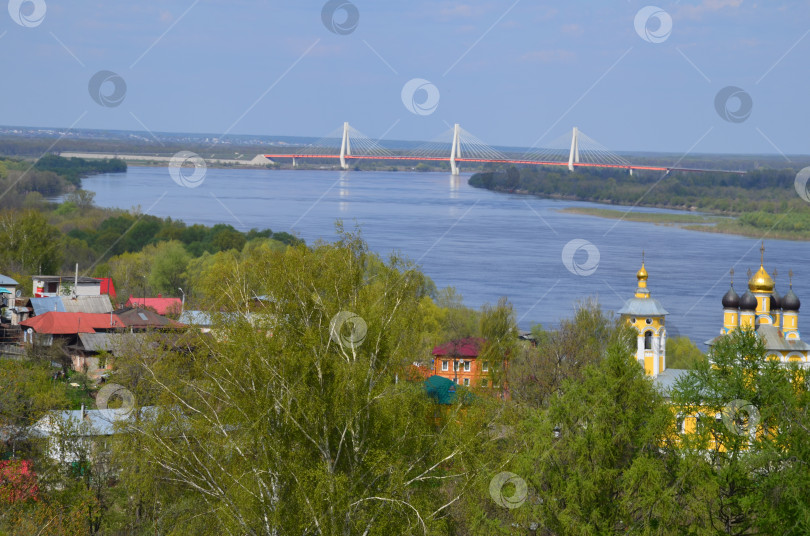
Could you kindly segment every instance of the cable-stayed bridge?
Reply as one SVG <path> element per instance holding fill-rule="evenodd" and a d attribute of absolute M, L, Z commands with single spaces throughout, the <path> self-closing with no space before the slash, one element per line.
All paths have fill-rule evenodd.
<path fill-rule="evenodd" d="M 438 162 L 449 162 L 452 175 L 458 175 L 462 163 L 495 163 L 521 165 L 562 166 L 573 172 L 576 168 L 611 168 L 626 169 L 631 175 L 634 170 L 701 172 L 719 172 L 744 174 L 744 171 L 694 168 L 634 164 L 595 141 L 574 126 L 573 131 L 547 144 L 542 148 L 533 148 L 523 154 L 512 151 L 503 152 L 489 146 L 457 124 L 451 129 L 432 141 L 408 150 L 395 151 L 382 146 L 378 140 L 374 140 L 346 123 L 341 128 L 312 144 L 298 149 L 298 152 L 269 154 L 263 155 L 269 160 L 292 159 L 293 166 L 303 159 L 339 160 L 341 169 L 349 169 L 350 161 L 372 160 L 381 161 Z"/>

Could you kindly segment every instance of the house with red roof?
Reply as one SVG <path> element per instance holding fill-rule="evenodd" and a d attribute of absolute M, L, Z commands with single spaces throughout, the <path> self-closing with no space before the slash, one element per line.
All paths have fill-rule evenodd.
<path fill-rule="evenodd" d="M 131 295 L 125 305 L 125 307 L 142 307 L 151 309 L 160 315 L 173 314 L 181 314 L 182 302 L 180 298 L 163 297 L 159 293 L 156 298 L 137 298 Z"/>
<path fill-rule="evenodd" d="M 94 333 L 120 329 L 125 327 L 117 315 L 110 313 L 90 313 L 50 311 L 43 314 L 35 316 L 20 323 L 24 330 L 30 329 L 39 334 L 60 335 L 76 335 L 80 333 Z"/>
<path fill-rule="evenodd" d="M 101 368 L 98 359 L 91 361 L 87 360 L 82 352 L 76 351 L 82 334 L 92 334 L 122 331 L 126 326 L 116 314 L 110 313 L 89 313 L 49 311 L 19 323 L 23 330 L 24 343 L 31 344 L 35 343 L 44 346 L 52 346 L 55 340 L 62 342 L 63 347 L 70 357 L 73 369 L 87 374 L 91 377 L 97 377 L 110 367 L 112 363 L 105 363 Z"/>
<path fill-rule="evenodd" d="M 451 341 L 435 346 L 431 352 L 434 357 L 433 374 L 442 377 L 469 388 L 490 389 L 500 389 L 502 396 L 508 396 L 505 382 L 500 379 L 506 368 L 506 359 L 499 363 L 494 363 L 480 357 L 486 341 L 482 338 L 470 337 Z"/>

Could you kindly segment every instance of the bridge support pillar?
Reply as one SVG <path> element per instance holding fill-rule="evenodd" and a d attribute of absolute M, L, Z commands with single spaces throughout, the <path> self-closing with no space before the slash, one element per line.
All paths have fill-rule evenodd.
<path fill-rule="evenodd" d="M 460 126 L 457 122 L 454 127 L 454 131 L 451 151 L 450 160 L 451 171 L 451 175 L 458 176 L 459 174 L 459 167 L 456 161 L 456 158 L 461 157 L 460 144 L 460 139 L 459 135 L 460 131 Z"/>
<path fill-rule="evenodd" d="M 573 172 L 575 168 L 574 163 L 579 163 L 580 159 L 578 141 L 578 128 L 574 126 L 572 136 L 571 146 L 569 154 L 569 160 L 568 165 L 569 171 Z"/>
<path fill-rule="evenodd" d="M 351 154 L 351 149 L 349 135 L 349 123 L 344 121 L 342 141 L 340 155 L 340 163 L 341 169 L 346 170 L 349 168 L 346 162 L 346 156 Z"/>

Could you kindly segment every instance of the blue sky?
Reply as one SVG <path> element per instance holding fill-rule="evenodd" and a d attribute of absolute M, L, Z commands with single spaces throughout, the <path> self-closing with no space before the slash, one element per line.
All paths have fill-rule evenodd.
<path fill-rule="evenodd" d="M 346 122 L 373 138 L 430 140 L 456 122 L 489 144 L 526 146 L 551 141 L 575 126 L 612 150 L 810 154 L 810 70 L 810 3 L 802 1 L 690 0 L 654 3 L 672 23 L 671 32 L 662 36 L 659 18 L 642 25 L 657 42 L 646 41 L 633 25 L 637 14 L 649 3 L 623 0 L 601 1 L 539 2 L 535 0 L 412 2 L 351 0 L 360 16 L 355 28 L 343 35 L 329 31 L 322 19 L 323 1 L 170 0 L 146 2 L 123 2 L 35 0 L 46 7 L 41 18 L 30 1 L 22 2 L 22 26 L 11 16 L 20 0 L 11 0 L 11 10 L 0 10 L 0 65 L 4 81 L 0 86 L 0 124 L 180 132 L 324 136 Z M 90 96 L 87 83 L 100 69 L 115 72 L 127 83 L 124 100 L 117 106 L 100 106 Z M 741 122 L 725 121 L 715 109 L 715 96 L 726 86 L 737 86 L 751 96 L 751 113 Z M 437 89 L 438 105 L 421 116 L 406 109 L 401 90 L 413 78 L 428 80 Z M 338 9 L 335 21 L 342 24 L 348 13 Z"/>

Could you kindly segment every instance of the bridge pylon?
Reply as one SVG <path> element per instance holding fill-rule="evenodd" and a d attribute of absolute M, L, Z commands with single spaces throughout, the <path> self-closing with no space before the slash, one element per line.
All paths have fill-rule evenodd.
<path fill-rule="evenodd" d="M 460 126 L 457 122 L 454 127 L 454 131 L 450 157 L 451 175 L 458 176 L 459 174 L 459 167 L 455 159 L 461 157 L 460 138 Z"/>
<path fill-rule="evenodd" d="M 348 122 L 344 122 L 342 139 L 340 155 L 340 163 L 341 169 L 346 170 L 349 168 L 346 162 L 346 156 L 351 154 L 351 147 L 349 135 L 349 131 L 350 127 Z"/>
<path fill-rule="evenodd" d="M 579 132 L 577 127 L 573 127 L 571 146 L 569 154 L 568 169 L 573 172 L 575 168 L 574 163 L 580 163 L 579 144 Z"/>

